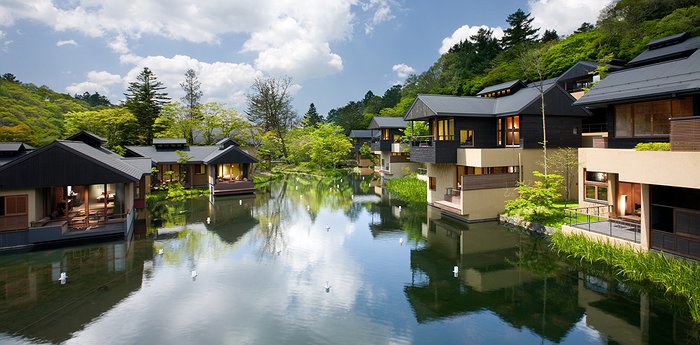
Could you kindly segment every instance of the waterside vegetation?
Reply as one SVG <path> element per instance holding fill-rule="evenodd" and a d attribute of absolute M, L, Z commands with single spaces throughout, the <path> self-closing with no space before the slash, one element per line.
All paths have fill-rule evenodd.
<path fill-rule="evenodd" d="M 414 203 L 426 203 L 427 197 L 427 185 L 425 181 L 419 179 L 414 175 L 410 175 L 402 178 L 395 178 L 386 180 L 385 183 L 387 188 L 392 195 L 397 198 L 404 201 Z"/>

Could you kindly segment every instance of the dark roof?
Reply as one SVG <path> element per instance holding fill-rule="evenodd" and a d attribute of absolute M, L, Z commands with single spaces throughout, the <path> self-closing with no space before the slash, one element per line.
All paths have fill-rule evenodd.
<path fill-rule="evenodd" d="M 187 143 L 185 138 L 154 138 L 153 140 L 153 144 L 156 145 L 186 145 Z"/>
<path fill-rule="evenodd" d="M 177 152 L 180 151 L 192 157 L 187 161 L 194 164 L 201 163 L 209 164 L 210 161 L 216 158 L 225 151 L 230 149 L 234 149 L 242 153 L 239 155 L 240 161 L 234 160 L 230 160 L 226 162 L 244 163 L 257 162 L 255 158 L 250 155 L 236 146 L 231 145 L 222 150 L 218 145 L 208 145 L 206 146 L 188 146 L 180 149 L 172 148 L 163 148 L 152 146 L 126 146 L 126 148 L 132 155 L 150 158 L 154 164 L 176 164 L 180 158 Z"/>
<path fill-rule="evenodd" d="M 104 145 L 108 140 L 93 133 L 85 130 L 81 130 L 81 131 L 67 138 L 66 140 L 76 141 L 80 141 L 94 147 L 98 147 Z"/>
<path fill-rule="evenodd" d="M 403 118 L 399 117 L 384 117 L 376 116 L 372 118 L 372 119 L 367 129 L 393 128 L 406 128 L 406 123 Z"/>
<path fill-rule="evenodd" d="M 22 150 L 30 149 L 27 145 L 21 142 L 0 142 L 0 152 L 18 152 Z"/>
<path fill-rule="evenodd" d="M 571 67 L 566 71 L 556 78 L 557 82 L 571 79 L 578 78 L 589 75 L 590 72 L 594 71 L 598 68 L 598 64 L 594 62 L 584 61 L 579 61 Z"/>
<path fill-rule="evenodd" d="M 575 103 L 577 105 L 593 106 L 614 103 L 629 102 L 637 100 L 667 97 L 684 94 L 700 92 L 700 51 L 696 50 L 693 54 L 686 58 L 621 70 L 610 74 Z"/>
<path fill-rule="evenodd" d="M 109 154 L 82 142 L 58 140 L 42 148 L 22 156 L 0 167 L 0 188 L 31 188 L 70 185 L 82 185 L 104 183 L 133 182 L 140 180 L 143 173 L 141 169 L 129 164 L 117 155 Z"/>
<path fill-rule="evenodd" d="M 239 143 L 236 141 L 230 138 L 227 137 L 222 139 L 217 142 L 216 143 L 217 146 L 223 146 L 224 148 L 229 146 L 232 145 L 239 146 Z"/>
<path fill-rule="evenodd" d="M 511 89 L 517 87 L 521 87 L 525 86 L 525 83 L 521 80 L 511 80 L 513 81 L 509 81 L 491 86 L 485 88 L 476 94 L 480 96 L 491 92 L 502 90 L 509 89 Z"/>
<path fill-rule="evenodd" d="M 121 159 L 130 165 L 136 168 L 142 172 L 142 174 L 151 174 L 152 163 L 150 158 L 142 157 L 122 157 Z"/>
<path fill-rule="evenodd" d="M 203 163 L 208 164 L 212 164 L 229 163 L 233 162 L 238 163 L 256 163 L 259 161 L 253 157 L 245 151 L 235 146 L 229 146 L 222 150 L 218 149 L 214 151 L 206 157 L 203 161 Z"/>
<path fill-rule="evenodd" d="M 380 136 L 378 131 L 370 130 L 351 130 L 350 133 L 349 137 L 352 138 L 371 138 Z"/>
<path fill-rule="evenodd" d="M 419 94 L 405 116 L 405 120 L 419 120 L 435 116 L 484 117 L 497 117 L 521 114 L 540 114 L 539 103 L 540 93 L 534 82 L 529 86 L 509 95 L 495 98 L 488 97 L 433 95 Z M 574 99 L 571 95 L 554 82 L 544 84 L 545 100 L 545 110 L 549 115 L 572 116 L 589 116 L 588 111 L 571 105 Z"/>
<path fill-rule="evenodd" d="M 700 36 L 689 38 L 685 35 L 679 34 L 677 35 L 671 36 L 654 41 L 651 42 L 647 45 L 648 49 L 637 56 L 628 63 L 629 66 L 635 66 L 646 65 L 667 60 L 687 57 L 700 47 Z"/>

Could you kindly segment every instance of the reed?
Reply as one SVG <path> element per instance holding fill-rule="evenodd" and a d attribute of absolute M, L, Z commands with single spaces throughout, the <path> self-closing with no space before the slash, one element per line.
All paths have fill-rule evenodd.
<path fill-rule="evenodd" d="M 397 178 L 386 180 L 386 187 L 392 195 L 406 202 L 421 203 L 427 203 L 427 183 L 414 177 L 405 177 L 403 178 Z"/>
<path fill-rule="evenodd" d="M 593 241 L 580 234 L 565 234 L 558 232 L 551 236 L 553 248 L 558 252 L 592 264 L 599 263 L 604 263 L 611 266 L 624 277 L 631 280 L 641 282 L 650 282 L 665 289 L 665 291 L 686 299 L 692 319 L 697 323 L 700 323 L 700 274 L 700 265 L 694 262 L 669 256 L 658 252 L 639 252 L 630 247 L 616 246 L 606 242 Z"/>

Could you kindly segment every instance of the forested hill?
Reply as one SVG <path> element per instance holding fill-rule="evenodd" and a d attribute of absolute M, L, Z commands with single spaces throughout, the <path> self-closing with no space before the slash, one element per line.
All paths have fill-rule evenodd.
<path fill-rule="evenodd" d="M 63 114 L 72 111 L 84 111 L 90 109 L 88 103 L 65 94 L 55 92 L 45 86 L 38 87 L 30 83 L 22 83 L 16 80 L 11 75 L 7 74 L 0 78 L 0 142 L 13 141 L 20 141 L 41 147 L 57 138 L 63 137 Z"/>
<path fill-rule="evenodd" d="M 390 88 L 386 93 L 400 93 L 400 98 L 392 97 L 394 105 L 390 107 L 377 107 L 377 101 L 384 101 L 370 92 L 363 100 L 350 102 L 346 105 L 330 111 L 327 119 L 344 127 L 347 134 L 352 129 L 365 129 L 373 116 L 403 116 L 419 93 L 458 95 L 474 95 L 484 87 L 516 79 L 538 80 L 540 73 L 531 73 L 534 60 L 543 79 L 557 76 L 581 60 L 605 63 L 612 58 L 627 61 L 644 50 L 647 43 L 656 39 L 686 31 L 693 36 L 700 35 L 700 8 L 696 0 L 620 0 L 603 9 L 596 24 L 583 22 L 577 31 L 566 37 L 561 37 L 554 31 L 547 28 L 535 28 L 530 25 L 534 18 L 520 10 L 508 16 L 507 21 L 510 26 L 501 40 L 493 39 L 490 31 L 482 30 L 468 40 L 457 44 L 444 54 L 427 70 L 419 74 L 409 76 L 403 85 Z"/>

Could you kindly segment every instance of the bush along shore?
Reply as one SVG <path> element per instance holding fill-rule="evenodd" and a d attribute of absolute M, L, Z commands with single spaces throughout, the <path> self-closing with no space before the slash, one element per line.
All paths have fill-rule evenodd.
<path fill-rule="evenodd" d="M 385 181 L 387 188 L 392 195 L 404 201 L 414 203 L 426 203 L 427 197 L 427 186 L 426 182 L 418 179 L 414 176 L 406 176 L 408 177 L 389 179 Z"/>
<path fill-rule="evenodd" d="M 603 263 L 612 267 L 622 276 L 627 279 L 638 282 L 650 282 L 662 288 L 667 292 L 686 299 L 691 316 L 695 323 L 700 323 L 700 264 L 671 256 L 658 252 L 638 252 L 630 247 L 616 246 L 609 243 L 594 241 L 580 234 L 572 234 L 566 235 L 559 231 L 551 235 L 551 245 L 560 254 L 565 254 L 569 256 L 592 264 Z"/>

